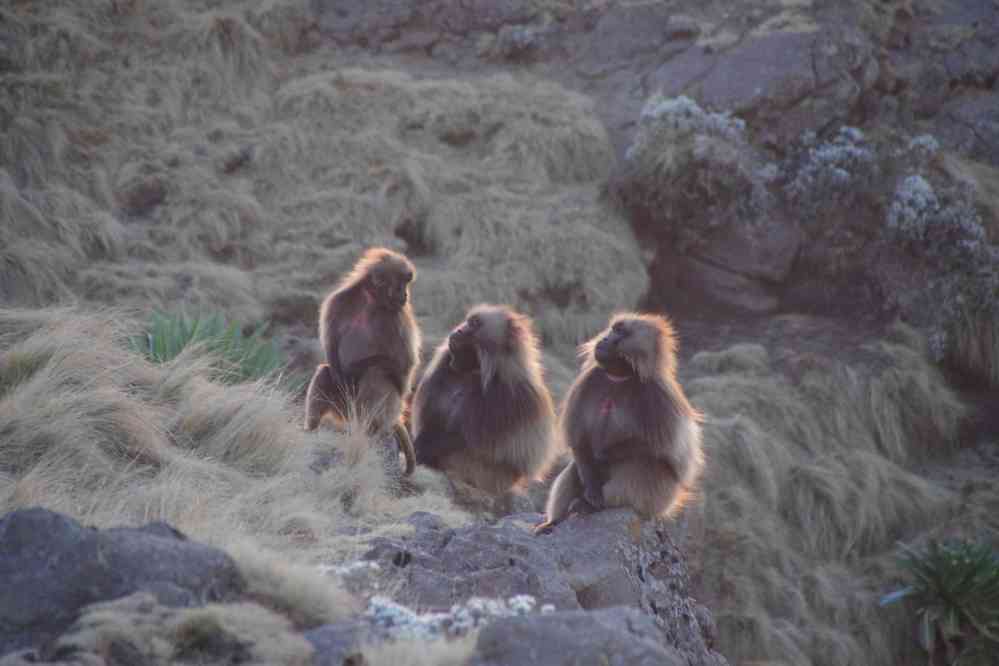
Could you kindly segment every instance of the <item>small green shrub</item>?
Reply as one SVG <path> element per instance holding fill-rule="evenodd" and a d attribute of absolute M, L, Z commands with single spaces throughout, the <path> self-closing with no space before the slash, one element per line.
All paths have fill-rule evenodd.
<path fill-rule="evenodd" d="M 228 323 L 221 314 L 188 316 L 184 314 L 172 315 L 154 311 L 145 333 L 132 338 L 132 348 L 156 363 L 162 363 L 172 360 L 190 345 L 199 345 L 216 359 L 217 379 L 223 383 L 236 384 L 272 376 L 285 366 L 287 360 L 275 343 L 263 337 L 267 325 L 262 325 L 248 335 L 244 335 L 239 323 Z"/>
<path fill-rule="evenodd" d="M 910 597 L 917 605 L 918 638 L 922 648 L 930 654 L 930 664 L 937 663 L 936 655 L 941 654 L 951 665 L 990 664 L 988 655 L 999 653 L 999 558 L 989 545 L 965 541 L 942 544 L 931 540 L 924 552 L 918 552 L 903 545 L 902 567 L 911 581 L 908 585 L 881 598 L 882 607 Z"/>

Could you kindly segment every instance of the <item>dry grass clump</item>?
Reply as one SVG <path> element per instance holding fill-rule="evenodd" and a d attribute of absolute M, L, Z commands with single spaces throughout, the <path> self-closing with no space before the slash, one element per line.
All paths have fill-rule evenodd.
<path fill-rule="evenodd" d="M 208 263 L 176 263 L 162 265 L 131 261 L 123 264 L 101 264 L 83 269 L 78 273 L 80 284 L 94 298 L 110 302 L 125 303 L 132 302 L 141 303 L 152 309 L 169 310 L 186 308 L 194 312 L 223 311 L 234 320 L 252 324 L 264 318 L 265 312 L 258 296 L 258 290 L 252 273 L 234 267 Z"/>
<path fill-rule="evenodd" d="M 279 613 L 297 627 L 314 627 L 343 619 L 360 608 L 353 598 L 337 586 L 331 579 L 317 578 L 314 566 L 294 563 L 261 551 L 255 544 L 249 540 L 229 546 L 227 550 L 235 560 L 240 571 L 248 585 L 247 595 L 262 605 Z"/>
<path fill-rule="evenodd" d="M 0 217 L 4 221 L 0 228 L 0 299 L 31 304 L 53 300 L 68 294 L 73 272 L 92 261 L 119 258 L 122 254 L 125 230 L 117 220 L 78 192 L 61 186 L 40 190 L 18 187 L 10 173 L 0 167 Z"/>
<path fill-rule="evenodd" d="M 314 648 L 291 625 L 288 620 L 255 604 L 213 604 L 200 608 L 180 609 L 161 606 L 149 593 L 137 593 L 120 599 L 88 606 L 74 625 L 47 650 L 61 660 L 71 656 L 95 655 L 111 663 L 163 665 L 179 663 L 217 664 L 232 663 L 259 665 L 306 666 L 312 663 Z"/>
<path fill-rule="evenodd" d="M 266 44 L 262 35 L 247 22 L 239 12 L 207 11 L 187 16 L 169 41 L 171 47 L 182 53 L 188 54 L 199 65 L 198 74 L 204 77 L 197 91 L 216 94 L 223 91 L 234 97 L 240 93 L 254 88 L 259 77 L 268 75 L 271 66 Z"/>
<path fill-rule="evenodd" d="M 881 562 L 893 552 L 896 541 L 910 538 L 952 515 L 958 504 L 951 492 L 913 473 L 913 465 L 953 452 L 964 409 L 927 358 L 924 341 L 910 329 L 899 327 L 884 341 L 867 349 L 880 360 L 861 367 L 839 362 L 818 363 L 804 369 L 794 383 L 773 366 L 764 347 L 740 344 L 722 352 L 696 354 L 690 365 L 695 374 L 706 373 L 684 384 L 695 405 L 709 414 L 704 436 L 709 463 L 703 490 L 707 542 L 701 576 L 720 627 L 721 651 L 731 657 L 779 660 L 797 664 L 852 664 L 889 663 L 906 648 L 898 616 L 877 607 L 885 570 Z"/>
<path fill-rule="evenodd" d="M 947 361 L 957 369 L 971 376 L 984 380 L 991 386 L 999 386 L 999 316 L 990 311 L 973 312 L 964 309 L 958 320 L 953 323 L 950 333 L 953 337 L 953 344 L 949 345 L 950 352 Z"/>
<path fill-rule="evenodd" d="M 309 0 L 264 0 L 248 10 L 247 20 L 263 35 L 267 38 L 273 47 L 281 50 L 290 55 L 302 54 L 312 50 L 319 45 L 318 23 L 311 9 Z"/>
<path fill-rule="evenodd" d="M 213 359 L 191 346 L 170 362 L 155 366 L 127 350 L 127 340 L 136 331 L 120 313 L 85 315 L 66 310 L 17 311 L 0 309 L 0 513 L 37 504 L 99 526 L 134 525 L 164 519 L 193 538 L 231 550 L 248 581 L 251 597 L 302 626 L 313 626 L 346 616 L 354 608 L 351 598 L 314 566 L 317 562 L 336 563 L 358 555 L 367 536 L 408 530 L 401 520 L 417 509 L 432 510 L 454 525 L 468 518 L 432 486 L 415 484 L 407 497 L 399 497 L 398 475 L 387 473 L 382 456 L 360 426 L 351 434 L 303 433 L 298 424 L 302 415 L 282 390 L 266 382 L 225 386 L 208 381 Z M 310 468 L 321 453 L 334 462 L 320 473 Z"/>

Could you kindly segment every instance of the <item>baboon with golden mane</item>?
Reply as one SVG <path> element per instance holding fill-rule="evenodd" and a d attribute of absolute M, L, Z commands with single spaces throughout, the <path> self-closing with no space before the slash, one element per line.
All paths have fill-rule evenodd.
<path fill-rule="evenodd" d="M 520 489 L 529 481 L 538 479 L 548 470 L 555 452 L 555 407 L 543 378 L 537 339 L 530 319 L 505 306 L 480 305 L 470 310 L 466 318 L 437 349 L 414 395 L 411 420 L 417 462 L 440 470 L 448 476 L 494 494 Z"/>
<path fill-rule="evenodd" d="M 416 274 L 413 264 L 403 255 L 381 247 L 366 250 L 352 270 L 326 298 L 321 305 L 319 317 L 319 336 L 327 361 L 317 367 L 307 391 L 304 429 L 313 431 L 327 413 L 343 423 L 348 419 L 352 405 L 357 417 L 368 422 L 371 434 L 393 431 L 406 460 L 406 474 L 411 474 L 416 463 L 412 442 L 401 419 L 403 400 L 410 390 L 418 361 L 421 342 L 420 331 L 412 310 L 408 292 Z"/>
<path fill-rule="evenodd" d="M 614 316 L 608 328 L 581 346 L 582 370 L 567 394 L 558 427 L 573 454 L 573 459 L 554 481 L 546 506 L 546 520 L 535 528 L 539 533 L 550 529 L 575 510 L 591 511 L 609 507 L 632 507 L 644 518 L 674 515 L 698 480 L 703 464 L 701 437 L 702 415 L 689 403 L 676 377 L 676 337 L 668 320 L 663 316 L 628 313 Z"/>

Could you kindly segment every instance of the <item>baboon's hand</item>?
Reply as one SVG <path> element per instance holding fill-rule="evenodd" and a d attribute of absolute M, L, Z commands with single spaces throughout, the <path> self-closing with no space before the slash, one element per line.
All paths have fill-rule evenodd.
<path fill-rule="evenodd" d="M 533 527 L 533 534 L 536 536 L 549 533 L 554 529 L 555 523 L 549 520 L 547 520 Z"/>

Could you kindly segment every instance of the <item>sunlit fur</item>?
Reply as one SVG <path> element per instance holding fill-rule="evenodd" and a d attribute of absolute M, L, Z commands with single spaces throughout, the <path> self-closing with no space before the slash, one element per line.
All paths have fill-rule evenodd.
<path fill-rule="evenodd" d="M 464 414 L 463 431 L 469 441 L 467 449 L 448 455 L 440 466 L 447 475 L 492 493 L 499 493 L 524 486 L 528 481 L 540 479 L 549 469 L 555 456 L 555 411 L 553 402 L 544 380 L 538 341 L 530 318 L 514 311 L 508 307 L 483 304 L 470 310 L 465 320 L 477 314 L 484 322 L 475 335 L 482 395 L 486 395 L 493 382 L 503 382 L 509 387 L 524 387 L 528 398 L 526 404 L 491 404 L 487 408 L 509 425 L 504 432 L 496 432 L 476 422 L 474 413 Z M 436 349 L 414 397 L 412 413 L 412 427 L 415 438 L 421 431 L 425 413 L 433 400 L 447 399 L 447 395 L 434 395 L 427 379 L 444 370 L 449 361 L 448 343 L 446 338 Z"/>
<path fill-rule="evenodd" d="M 416 270 L 411 261 L 401 254 L 381 247 L 367 249 L 352 269 L 322 303 L 319 315 L 319 337 L 328 361 L 317 368 L 306 397 L 305 429 L 312 431 L 328 413 L 342 426 L 350 420 L 331 397 L 338 391 L 327 369 L 337 365 L 332 356 L 336 331 L 341 319 L 349 319 L 368 306 L 364 284 L 369 277 L 412 276 L 415 280 Z M 359 382 L 352 409 L 372 426 L 372 431 L 392 429 L 406 458 L 406 472 L 411 473 L 415 464 L 411 441 L 401 420 L 404 398 L 411 390 L 422 344 L 420 330 L 415 318 L 407 287 L 407 300 L 397 313 L 391 336 L 366 343 L 371 353 L 383 354 L 392 358 L 402 372 L 401 386 L 396 386 L 377 367 L 367 372 Z"/>
<path fill-rule="evenodd" d="M 345 291 L 356 286 L 373 274 L 400 275 L 408 273 L 416 276 L 416 268 L 409 259 L 402 254 L 383 247 L 373 247 L 366 249 L 349 273 L 344 276 L 334 290 L 334 294 Z"/>
<path fill-rule="evenodd" d="M 665 316 L 627 312 L 614 314 L 605 329 L 579 347 L 579 355 L 582 360 L 582 375 L 598 366 L 594 356 L 594 349 L 599 340 L 606 336 L 617 322 L 624 322 L 635 334 L 624 342 L 619 351 L 627 360 L 642 381 L 646 381 L 656 378 L 660 381 L 676 384 L 675 378 L 677 346 L 676 336 L 672 325 Z"/>
<path fill-rule="evenodd" d="M 581 404 L 582 387 L 595 372 L 603 372 L 594 358 L 594 348 L 616 323 L 623 322 L 631 333 L 618 347 L 619 352 L 633 368 L 638 380 L 654 391 L 653 384 L 661 388 L 669 402 L 659 413 L 643 415 L 642 423 L 635 425 L 637 435 L 648 447 L 648 455 L 613 463 L 603 490 L 605 504 L 609 507 L 630 506 L 646 518 L 673 516 L 677 513 L 698 481 L 703 465 L 701 434 L 702 415 L 690 405 L 675 376 L 677 343 L 673 329 L 666 317 L 644 314 L 622 313 L 614 316 L 606 329 L 580 347 L 583 362 L 581 371 L 567 395 L 559 423 L 560 432 L 568 442 L 576 441 L 587 428 L 594 427 L 593 415 L 597 413 L 600 406 Z M 560 474 L 552 486 L 546 508 L 545 528 L 564 519 L 573 501 L 582 495 L 583 487 L 574 463 L 570 463 Z"/>
<path fill-rule="evenodd" d="M 408 273 L 416 277 L 416 268 L 409 259 L 403 255 L 383 247 L 373 247 L 365 251 L 348 274 L 343 277 L 336 287 L 324 300 L 320 308 L 319 323 L 319 338 L 323 343 L 325 351 L 329 349 L 326 343 L 330 325 L 336 315 L 334 305 L 338 297 L 356 288 L 372 274 L 397 275 Z M 400 313 L 400 318 L 412 331 L 408 341 L 408 352 L 412 362 L 410 371 L 406 379 L 405 386 L 407 394 L 411 386 L 418 363 L 422 342 L 421 333 L 414 316 L 411 300 L 407 298 L 407 302 Z"/>

